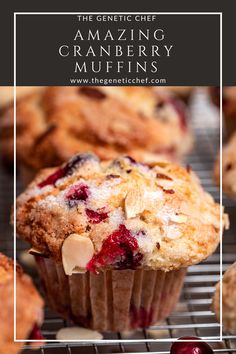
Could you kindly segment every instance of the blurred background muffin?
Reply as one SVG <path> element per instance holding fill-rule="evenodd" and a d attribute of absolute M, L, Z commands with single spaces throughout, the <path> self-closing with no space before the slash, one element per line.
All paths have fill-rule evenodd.
<path fill-rule="evenodd" d="M 236 197 L 236 131 L 231 137 L 229 141 L 223 146 L 222 155 L 222 182 L 223 192 L 235 199 Z M 220 155 L 218 154 L 217 160 L 216 160 L 214 168 L 214 178 L 217 184 L 220 185 Z"/>
<path fill-rule="evenodd" d="M 13 156 L 14 152 L 13 137 L 14 132 L 13 125 L 13 113 L 14 91 L 14 87 L 10 86 L 0 86 L 0 138 L 1 142 L 0 143 L 1 157 L 7 167 L 12 167 L 13 163 Z M 17 86 L 16 89 L 16 98 L 17 102 L 30 95 L 36 93 L 42 92 L 44 89 L 44 87 L 36 86 Z"/>
<path fill-rule="evenodd" d="M 236 262 L 230 267 L 228 268 L 224 274 L 222 282 L 222 318 L 223 322 L 224 330 L 236 334 Z M 216 288 L 213 300 L 213 310 L 215 311 L 218 321 L 220 321 L 220 283 L 216 284 Z"/>
<path fill-rule="evenodd" d="M 224 86 L 222 89 L 222 108 L 224 116 L 225 130 L 227 136 L 231 136 L 236 129 L 236 86 Z M 213 101 L 219 108 L 220 105 L 220 88 L 216 87 L 211 87 L 210 89 L 210 93 Z"/>
<path fill-rule="evenodd" d="M 75 153 L 87 151 L 95 152 L 101 159 L 110 159 L 122 154 L 133 155 L 133 150 L 138 151 L 141 160 L 147 153 L 164 155 L 172 159 L 179 159 L 190 150 L 192 143 L 192 136 L 189 128 L 186 110 L 183 103 L 175 98 L 146 87 L 110 87 L 49 87 L 44 91 L 33 94 L 19 101 L 17 105 L 16 140 L 18 167 L 24 170 L 24 174 L 29 181 L 40 168 L 51 166 L 55 166 L 65 161 Z M 13 108 L 6 110 L 1 122 L 1 130 L 3 151 L 7 152 L 8 159 L 12 159 L 13 137 Z"/>
<path fill-rule="evenodd" d="M 19 265 L 17 265 L 16 270 L 16 339 L 21 340 L 33 339 L 39 341 L 38 346 L 43 339 L 39 329 L 39 328 L 43 320 L 43 301 L 42 299 L 36 290 L 30 278 L 23 271 Z M 14 342 L 14 275 L 14 268 L 13 261 L 0 253 L 0 301 L 1 305 L 0 318 L 0 326 L 1 330 L 0 343 L 0 354 L 13 354 L 18 353 L 23 345 L 23 342 Z"/>
<path fill-rule="evenodd" d="M 14 87 L 12 86 L 0 86 L 0 110 L 4 109 L 8 106 L 12 105 L 14 100 Z M 16 99 L 17 101 L 21 99 L 26 96 L 36 92 L 38 92 L 44 89 L 44 87 L 42 86 L 17 86 L 16 89 Z"/>

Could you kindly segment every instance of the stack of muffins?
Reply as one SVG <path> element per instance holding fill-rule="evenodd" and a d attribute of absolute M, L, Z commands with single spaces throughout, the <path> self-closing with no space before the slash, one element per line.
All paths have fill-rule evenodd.
<path fill-rule="evenodd" d="M 166 318 L 175 307 L 181 291 L 187 267 L 200 262 L 214 252 L 219 242 L 220 234 L 220 207 L 202 188 L 197 177 L 189 168 L 179 166 L 177 161 L 189 151 L 193 140 L 183 102 L 167 92 L 147 87 L 50 87 L 19 100 L 16 113 L 17 135 L 16 139 L 18 168 L 25 181 L 32 181 L 17 200 L 16 223 L 18 236 L 31 244 L 31 253 L 35 255 L 39 272 L 50 306 L 65 318 L 82 326 L 103 331 L 119 331 L 144 327 L 158 323 Z M 13 108 L 5 109 L 2 121 L 3 146 L 10 160 L 12 155 Z M 223 224 L 227 227 L 227 218 L 224 214 Z"/>

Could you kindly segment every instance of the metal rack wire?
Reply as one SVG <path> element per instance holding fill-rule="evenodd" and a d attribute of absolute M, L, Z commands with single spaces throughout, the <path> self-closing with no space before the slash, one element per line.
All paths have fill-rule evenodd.
<path fill-rule="evenodd" d="M 84 353 L 88 354 L 113 353 L 142 353 L 146 352 L 162 354 L 169 353 L 170 343 L 155 341 L 159 339 L 176 338 L 183 336 L 198 336 L 207 340 L 219 338 L 219 325 L 211 308 L 211 301 L 215 284 L 219 279 L 219 253 L 217 252 L 203 263 L 189 268 L 180 300 L 177 307 L 167 320 L 159 326 L 155 326 L 138 331 L 123 333 L 104 333 L 104 340 L 99 343 L 49 343 L 34 352 L 26 345 L 23 354 L 67 354 Z M 194 97 L 191 107 L 192 126 L 195 133 L 196 141 L 193 151 L 186 161 L 198 174 L 205 189 L 209 191 L 215 199 L 219 201 L 219 191 L 212 181 L 212 165 L 219 147 L 219 121 L 217 111 L 209 104 L 207 96 L 204 91 L 200 91 Z M 10 203 L 12 203 L 12 179 L 11 174 L 4 172 L 0 174 L 1 194 L 0 199 L 3 212 L 0 216 L 0 234 L 1 250 L 12 257 L 12 230 L 8 224 Z M 223 203 L 231 218 L 231 229 L 224 235 L 223 252 L 223 271 L 235 261 L 236 249 L 236 223 L 233 218 L 236 214 L 236 203 L 224 196 Z M 43 335 L 49 339 L 54 339 L 57 330 L 69 324 L 48 308 L 45 309 L 45 319 L 42 329 Z M 211 343 L 216 353 L 236 353 L 236 336 L 224 333 L 223 342 Z M 18 246 L 20 252 L 25 246 L 20 242 Z M 37 282 L 37 277 L 34 272 L 32 274 Z"/>

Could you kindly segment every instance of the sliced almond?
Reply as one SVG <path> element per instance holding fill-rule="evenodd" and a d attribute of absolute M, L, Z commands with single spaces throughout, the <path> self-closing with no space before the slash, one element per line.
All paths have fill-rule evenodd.
<path fill-rule="evenodd" d="M 47 256 L 37 249 L 36 248 L 32 248 L 27 252 L 31 255 L 36 256 L 47 258 L 49 257 Z"/>
<path fill-rule="evenodd" d="M 22 264 L 26 266 L 31 268 L 35 268 L 36 264 L 35 259 L 32 254 L 31 254 L 26 250 L 25 250 L 20 253 L 19 258 Z"/>
<path fill-rule="evenodd" d="M 148 335 L 148 337 L 154 338 L 157 339 L 164 338 L 167 334 L 168 336 L 168 331 L 166 330 L 159 330 L 158 328 L 156 329 L 150 329 L 146 330 L 146 331 Z"/>
<path fill-rule="evenodd" d="M 125 199 L 125 209 L 126 217 L 128 218 L 132 218 L 144 211 L 145 206 L 144 203 L 144 196 L 142 191 L 140 188 L 136 187 L 136 188 L 131 189 L 128 193 Z"/>
<path fill-rule="evenodd" d="M 56 335 L 56 339 L 60 341 L 61 340 L 66 340 L 70 341 L 79 340 L 102 340 L 103 338 L 102 334 L 96 331 L 91 330 L 80 327 L 69 327 L 65 328 L 62 328 L 58 331 Z"/>
<path fill-rule="evenodd" d="M 62 260 L 65 274 L 70 275 L 74 273 L 82 273 L 86 272 L 86 266 L 89 261 L 93 256 L 94 252 L 94 247 L 92 242 L 89 238 L 75 233 L 67 237 L 63 244 L 62 249 Z"/>
<path fill-rule="evenodd" d="M 187 216 L 183 214 L 179 214 L 177 215 L 172 215 L 171 217 L 171 221 L 178 223 L 185 223 L 187 220 Z"/>

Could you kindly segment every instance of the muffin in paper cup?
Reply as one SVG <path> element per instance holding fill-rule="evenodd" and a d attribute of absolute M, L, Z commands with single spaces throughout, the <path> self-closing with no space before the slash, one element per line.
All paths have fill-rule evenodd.
<path fill-rule="evenodd" d="M 148 164 L 138 163 L 132 157 L 124 156 L 112 161 L 102 162 L 94 155 L 86 153 L 77 155 L 57 169 L 43 170 L 22 194 L 17 199 L 16 225 L 19 236 L 30 243 L 36 256 L 40 275 L 51 306 L 63 316 L 81 325 L 100 330 L 121 330 L 144 327 L 162 321 L 170 314 L 179 298 L 186 270 L 189 265 L 196 264 L 210 255 L 218 245 L 220 233 L 220 207 L 208 193 L 204 192 L 196 176 L 189 167 L 185 168 L 166 161 L 156 161 Z M 223 224 L 227 226 L 227 218 L 225 214 Z"/>
<path fill-rule="evenodd" d="M 36 256 L 39 271 L 49 303 L 53 309 L 67 318 L 82 326 L 104 331 L 110 330 L 117 331 L 122 331 L 151 325 L 161 321 L 169 315 L 177 303 L 182 287 L 186 270 L 185 268 L 168 272 L 152 270 L 105 270 L 97 274 L 90 272 L 83 274 L 74 274 L 70 276 L 66 275 L 62 265 L 58 264 L 52 260 Z"/>

